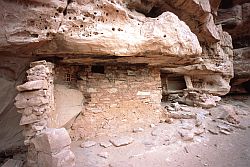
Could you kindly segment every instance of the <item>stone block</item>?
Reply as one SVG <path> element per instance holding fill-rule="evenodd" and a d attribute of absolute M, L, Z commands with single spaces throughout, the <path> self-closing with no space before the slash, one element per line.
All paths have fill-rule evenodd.
<path fill-rule="evenodd" d="M 27 100 L 28 99 L 19 99 L 21 100 L 17 100 L 15 103 L 16 108 L 21 109 L 28 107 Z"/>
<path fill-rule="evenodd" d="M 236 113 L 235 107 L 229 104 L 224 104 L 226 105 L 220 105 L 216 108 L 211 109 L 210 112 L 213 118 L 218 119 L 223 119 L 233 124 L 237 124 L 240 123 L 239 115 L 238 117 Z"/>
<path fill-rule="evenodd" d="M 132 143 L 134 140 L 132 137 L 122 136 L 124 137 L 118 137 L 111 139 L 110 140 L 110 141 L 113 145 L 117 147 L 124 146 L 125 146 Z"/>
<path fill-rule="evenodd" d="M 107 91 L 110 93 L 115 93 L 119 90 L 116 88 L 112 88 Z"/>
<path fill-rule="evenodd" d="M 24 127 L 23 135 L 26 137 L 31 137 L 35 135 L 37 133 L 32 129 L 31 125 L 28 125 Z"/>
<path fill-rule="evenodd" d="M 43 74 L 48 74 L 50 72 L 48 68 L 44 65 L 37 65 L 33 67 L 28 70 L 27 73 L 29 75 L 38 75 L 36 76 Z"/>
<path fill-rule="evenodd" d="M 98 91 L 94 88 L 88 88 L 87 91 L 89 93 L 96 93 Z"/>
<path fill-rule="evenodd" d="M 137 96 L 150 96 L 151 93 L 149 92 L 142 91 L 138 91 L 137 94 Z"/>
<path fill-rule="evenodd" d="M 48 129 L 35 137 L 36 138 L 32 139 L 32 143 L 34 144 L 37 151 L 40 151 L 49 154 L 53 153 L 54 154 L 58 153 L 64 148 L 70 145 L 71 141 L 70 137 L 68 133 L 65 128 L 56 129 L 54 128 L 48 128 Z"/>
<path fill-rule="evenodd" d="M 108 141 L 104 142 L 100 142 L 100 146 L 104 147 L 105 148 L 112 146 L 112 145 L 113 144 Z"/>
<path fill-rule="evenodd" d="M 37 98 L 33 98 L 29 100 L 25 99 L 23 99 L 17 100 L 15 104 L 16 108 L 22 109 L 23 108 L 33 107 L 37 106 L 41 106 L 45 104 L 48 104 L 49 103 L 49 99 L 45 97 L 35 97 Z"/>
<path fill-rule="evenodd" d="M 33 98 L 27 101 L 28 106 L 31 106 L 29 107 L 34 106 L 40 106 L 46 104 L 50 103 L 49 102 L 49 101 L 48 97 L 35 97 L 37 98 Z"/>
<path fill-rule="evenodd" d="M 168 114 L 169 118 L 178 119 L 196 119 L 196 114 L 191 112 L 179 111 L 169 111 Z"/>
<path fill-rule="evenodd" d="M 38 155 L 38 166 L 41 167 L 71 167 L 75 166 L 75 156 L 69 149 L 65 149 L 56 154 L 48 154 L 41 152 Z"/>
<path fill-rule="evenodd" d="M 88 141 L 81 143 L 80 147 L 84 148 L 88 148 L 96 145 L 97 143 L 94 141 Z"/>
<path fill-rule="evenodd" d="M 21 109 L 17 110 L 17 112 L 23 114 L 27 116 L 32 114 L 33 110 L 32 111 L 32 107 L 28 107 L 24 109 Z"/>
<path fill-rule="evenodd" d="M 192 131 L 183 129 L 181 130 L 178 131 L 178 132 L 184 141 L 192 141 L 194 136 L 194 133 Z"/>
<path fill-rule="evenodd" d="M 36 90 L 43 89 L 48 89 L 48 85 L 47 81 L 43 80 L 38 80 L 34 81 L 29 81 L 27 82 L 22 85 L 17 86 L 17 90 L 21 92 L 24 91 Z"/>
<path fill-rule="evenodd" d="M 27 78 L 29 81 L 42 80 L 46 80 L 48 77 L 49 76 L 45 74 L 41 74 L 39 75 L 28 75 Z"/>
<path fill-rule="evenodd" d="M 46 97 L 48 94 L 49 93 L 45 90 L 40 90 L 36 91 L 32 91 L 19 93 L 15 98 L 16 101 L 24 99 L 28 99 L 26 100 L 31 99 L 37 97 Z"/>
<path fill-rule="evenodd" d="M 38 65 L 47 65 L 47 62 L 44 60 L 42 60 L 40 61 L 31 62 L 30 64 L 30 67 L 34 67 Z"/>
<path fill-rule="evenodd" d="M 31 124 L 39 121 L 40 120 L 39 117 L 35 116 L 37 115 L 32 114 L 28 116 L 24 115 L 22 117 L 20 121 L 20 125 L 22 125 Z"/>

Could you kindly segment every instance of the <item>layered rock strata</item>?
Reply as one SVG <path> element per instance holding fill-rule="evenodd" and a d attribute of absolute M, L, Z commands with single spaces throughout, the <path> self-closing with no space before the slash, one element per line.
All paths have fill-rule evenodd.
<path fill-rule="evenodd" d="M 22 117 L 20 121 L 20 125 L 25 127 L 24 128 L 23 134 L 25 137 L 24 145 L 28 146 L 27 161 L 27 166 L 33 167 L 37 166 L 41 167 L 56 166 L 74 166 L 74 156 L 69 147 L 71 140 L 66 130 L 64 129 L 54 129 L 49 128 L 51 123 L 51 119 L 50 115 L 54 108 L 54 100 L 53 93 L 54 89 L 52 72 L 53 74 L 53 64 L 45 61 L 38 61 L 30 64 L 30 68 L 27 72 L 27 82 L 21 85 L 17 86 L 17 89 L 20 93 L 16 96 L 15 100 L 16 100 L 15 106 L 18 108 L 18 112 L 22 114 Z M 62 137 L 64 139 L 61 141 Z"/>
<path fill-rule="evenodd" d="M 250 61 L 249 57 L 250 51 L 250 39 L 249 41 L 250 35 L 250 5 L 249 1 L 238 1 L 234 0 L 229 3 L 223 0 L 219 10 L 218 11 L 218 16 L 216 20 L 216 24 L 221 24 L 224 30 L 226 31 L 232 36 L 234 49 L 234 72 L 235 76 L 231 83 L 232 87 L 231 92 L 234 93 L 249 93 L 250 91 L 249 84 L 250 86 L 250 76 L 249 65 Z"/>

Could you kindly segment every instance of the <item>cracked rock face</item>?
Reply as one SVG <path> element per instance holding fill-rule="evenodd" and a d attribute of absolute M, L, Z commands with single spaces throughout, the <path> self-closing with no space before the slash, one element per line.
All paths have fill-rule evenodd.
<path fill-rule="evenodd" d="M 218 11 L 218 16 L 216 20 L 216 24 L 222 24 L 224 30 L 228 32 L 232 36 L 234 51 L 234 73 L 235 77 L 231 82 L 232 89 L 231 90 L 232 93 L 249 93 L 250 91 L 249 82 L 250 84 L 250 70 L 249 65 L 250 61 L 249 57 L 250 51 L 250 39 L 249 41 L 250 33 L 250 5 L 249 1 L 244 0 L 238 1 L 240 0 L 234 0 L 230 3 L 224 0 L 222 0 L 221 7 Z"/>

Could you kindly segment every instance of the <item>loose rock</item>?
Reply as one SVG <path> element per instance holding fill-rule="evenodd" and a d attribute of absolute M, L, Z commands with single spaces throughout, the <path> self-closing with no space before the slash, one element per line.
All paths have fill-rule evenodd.
<path fill-rule="evenodd" d="M 225 130 L 221 129 L 220 132 L 221 133 L 226 135 L 230 135 L 231 133 Z"/>
<path fill-rule="evenodd" d="M 145 129 L 138 127 L 140 128 L 137 128 L 133 129 L 133 131 L 134 133 L 143 132 L 144 130 Z"/>
<path fill-rule="evenodd" d="M 153 128 L 157 125 L 154 124 L 150 124 L 150 127 Z"/>
<path fill-rule="evenodd" d="M 109 155 L 108 152 L 103 152 L 96 154 L 100 157 L 104 158 L 108 158 Z"/>
<path fill-rule="evenodd" d="M 204 127 L 200 127 L 198 128 L 197 128 L 193 131 L 195 135 L 200 135 L 204 133 L 205 132 L 205 128 Z"/>
<path fill-rule="evenodd" d="M 184 141 L 192 141 L 194 136 L 194 133 L 188 130 L 179 130 L 178 132 Z"/>
<path fill-rule="evenodd" d="M 215 128 L 211 128 L 207 130 L 212 134 L 217 135 L 219 134 L 219 130 Z"/>
<path fill-rule="evenodd" d="M 112 146 L 112 143 L 108 142 L 101 142 L 100 145 L 101 146 L 105 148 Z"/>
<path fill-rule="evenodd" d="M 84 142 L 79 146 L 83 148 L 88 148 L 96 145 L 97 143 L 94 141 L 85 141 L 87 142 Z"/>
<path fill-rule="evenodd" d="M 191 122 L 183 120 L 181 120 L 181 123 L 180 128 L 184 129 L 191 130 L 194 128 L 194 124 Z"/>
<path fill-rule="evenodd" d="M 127 145 L 132 143 L 134 140 L 132 137 L 118 137 L 116 138 L 110 139 L 110 141 L 114 146 L 118 147 Z"/>

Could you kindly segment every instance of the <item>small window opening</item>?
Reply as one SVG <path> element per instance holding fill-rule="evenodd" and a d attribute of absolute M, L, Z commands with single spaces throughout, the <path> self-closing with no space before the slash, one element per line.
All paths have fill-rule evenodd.
<path fill-rule="evenodd" d="M 161 73 L 161 77 L 162 93 L 162 102 L 170 101 L 174 100 L 179 97 L 183 96 L 183 90 L 187 88 L 186 82 L 184 77 L 185 76 L 176 74 L 170 73 Z"/>
<path fill-rule="evenodd" d="M 167 78 L 168 82 L 168 89 L 169 91 L 173 91 L 182 90 L 187 88 L 186 85 L 184 77 L 185 76 L 173 75 L 172 76 L 168 76 Z"/>
<path fill-rule="evenodd" d="M 99 65 L 95 65 L 91 67 L 91 72 L 93 73 L 97 73 L 104 74 L 105 68 L 104 70 L 104 66 Z"/>
<path fill-rule="evenodd" d="M 72 81 L 72 75 L 68 73 L 65 75 L 65 81 L 70 82 Z"/>

